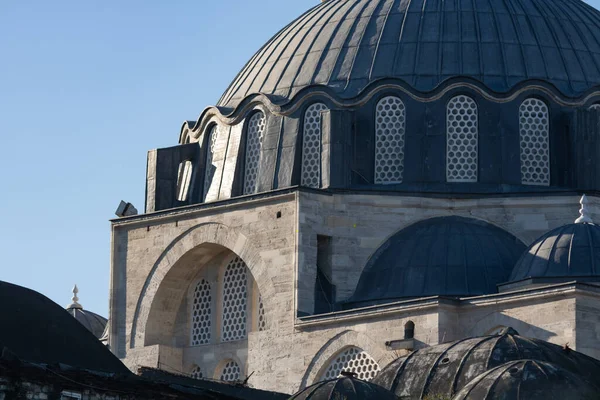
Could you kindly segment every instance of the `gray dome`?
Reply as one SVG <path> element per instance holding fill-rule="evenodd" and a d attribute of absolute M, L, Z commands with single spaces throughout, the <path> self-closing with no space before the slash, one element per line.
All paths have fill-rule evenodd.
<path fill-rule="evenodd" d="M 336 379 L 320 382 L 301 391 L 290 398 L 290 400 L 335 400 L 339 399 L 352 400 L 397 400 L 396 396 L 387 390 L 377 385 L 347 376 Z"/>
<path fill-rule="evenodd" d="M 600 226 L 589 223 L 576 223 L 563 226 L 547 233 L 533 243 L 516 264 L 510 278 L 511 282 L 528 278 L 545 277 L 581 277 L 600 276 Z"/>
<path fill-rule="evenodd" d="M 289 99 L 302 89 L 311 85 L 326 85 L 342 98 L 353 98 L 370 84 L 382 78 L 397 78 L 418 91 L 430 91 L 452 77 L 468 77 L 479 81 L 495 92 L 506 92 L 519 83 L 532 79 L 546 81 L 554 85 L 564 94 L 572 96 L 583 92 L 600 83 L 600 12 L 579 0 L 511 0 L 437 1 L 329 0 L 318 5 L 281 30 L 254 55 L 224 93 L 218 105 L 233 107 L 250 94 L 263 93 Z"/>
<path fill-rule="evenodd" d="M 435 218 L 419 222 L 406 228 L 393 236 L 376 251 L 366 265 L 360 278 L 356 291 L 348 303 L 359 304 L 387 301 L 394 299 L 440 295 L 453 296 L 467 296 L 497 293 L 496 285 L 507 280 L 515 263 L 526 248 L 517 238 L 499 228 L 487 223 L 473 219 L 453 216 Z"/>
<path fill-rule="evenodd" d="M 105 329 L 107 325 L 107 319 L 99 315 L 89 311 L 87 311 L 82 308 L 70 307 L 66 309 L 70 314 L 88 330 L 93 334 L 99 339 L 104 335 Z"/>
<path fill-rule="evenodd" d="M 576 399 L 598 399 L 598 389 L 578 376 L 554 364 L 531 360 L 524 360 L 507 363 L 483 374 L 468 385 L 455 396 L 452 400 L 502 400 L 506 399 L 523 400 L 553 400 Z"/>
<path fill-rule="evenodd" d="M 562 347 L 539 340 L 521 337 L 513 329 L 508 329 L 500 335 L 470 338 L 421 349 L 394 361 L 384 368 L 372 382 L 393 392 L 401 398 L 414 399 L 436 395 L 452 396 L 481 374 L 508 362 L 529 359 L 550 362 L 588 379 L 592 380 L 600 376 L 600 362 L 575 351 L 562 349 Z"/>

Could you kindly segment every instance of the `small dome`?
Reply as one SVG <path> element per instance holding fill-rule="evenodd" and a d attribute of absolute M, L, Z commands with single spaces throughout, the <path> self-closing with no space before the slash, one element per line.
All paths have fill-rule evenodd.
<path fill-rule="evenodd" d="M 575 374 L 555 364 L 532 360 L 521 360 L 507 363 L 483 374 L 470 383 L 455 396 L 452 400 L 478 400 L 482 399 L 491 400 L 511 399 L 518 400 L 537 400 L 590 399 L 598 398 L 598 389 Z"/>
<path fill-rule="evenodd" d="M 383 78 L 399 79 L 417 91 L 431 91 L 451 78 L 466 77 L 478 80 L 495 92 L 505 92 L 527 80 L 547 81 L 566 95 L 575 97 L 600 83 L 600 65 L 597 33 L 600 29 L 600 12 L 580 0 L 521 0 L 516 3 L 493 0 L 476 0 L 464 2 L 432 2 L 424 0 L 389 2 L 366 0 L 329 0 L 316 6 L 288 25 L 263 46 L 242 69 L 218 102 L 220 106 L 235 107 L 250 94 L 263 93 L 288 101 L 302 89 L 315 85 L 324 85 L 341 98 L 353 98 L 371 84 Z"/>
<path fill-rule="evenodd" d="M 581 277 L 600 276 L 600 227 L 592 223 L 573 223 L 553 230 L 547 233 L 533 243 L 517 262 L 510 278 L 511 282 L 517 281 L 528 278 L 545 277 Z"/>
<path fill-rule="evenodd" d="M 73 289 L 73 295 L 72 302 L 66 309 L 74 318 L 99 339 L 103 337 L 107 324 L 107 319 L 99 315 L 89 311 L 84 310 L 82 305 L 78 303 L 79 298 L 77 296 L 79 291 L 76 284 Z"/>
<path fill-rule="evenodd" d="M 364 269 L 354 294 L 347 303 L 360 305 L 403 298 L 443 295 L 450 296 L 469 296 L 496 293 L 498 284 L 506 281 L 515 263 L 526 248 L 524 244 L 507 232 L 488 223 L 474 219 L 453 216 L 435 218 L 422 221 L 408 227 L 391 237 L 374 253 Z"/>
<path fill-rule="evenodd" d="M 405 357 L 398 358 L 383 369 L 372 382 L 393 392 L 401 398 L 419 399 L 428 395 L 437 395 L 452 396 L 478 376 L 489 370 L 509 362 L 525 359 L 531 359 L 553 363 L 584 377 L 600 377 L 600 362 L 575 351 L 562 349 L 562 347 L 539 340 L 521 337 L 511 328 L 496 336 L 476 337 L 438 345 L 418 350 Z"/>
<path fill-rule="evenodd" d="M 350 376 L 344 376 L 336 379 L 320 382 L 305 389 L 291 397 L 290 400 L 335 400 L 339 399 L 350 400 L 397 400 L 396 396 L 387 390 L 377 385 L 354 378 Z"/>

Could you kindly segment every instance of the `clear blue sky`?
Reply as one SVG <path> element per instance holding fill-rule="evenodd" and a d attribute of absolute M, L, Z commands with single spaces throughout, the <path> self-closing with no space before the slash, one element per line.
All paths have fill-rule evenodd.
<path fill-rule="evenodd" d="M 0 0 L 0 211 L 0 279 L 36 289 L 62 305 L 69 304 L 71 285 L 79 284 L 81 304 L 87 309 L 107 316 L 110 237 L 109 220 L 121 199 L 132 202 L 142 211 L 144 203 L 146 152 L 150 149 L 176 145 L 181 124 L 185 119 L 195 119 L 206 106 L 213 105 L 239 70 L 258 48 L 283 26 L 320 0 L 73 0 Z M 600 0 L 591 0 L 590 4 L 598 8 Z"/>
<path fill-rule="evenodd" d="M 317 4 L 319 0 L 220 0 L 216 1 L 198 0 L 0 0 L 0 279 L 37 290 L 63 306 L 70 302 L 70 289 L 75 282 L 80 286 L 80 301 L 85 308 L 106 316 L 108 311 L 110 220 L 121 198 L 144 210 L 146 152 L 151 149 L 176 145 L 183 120 L 197 118 L 205 107 L 214 104 L 240 69 L 259 47 L 281 28 L 305 10 Z"/>

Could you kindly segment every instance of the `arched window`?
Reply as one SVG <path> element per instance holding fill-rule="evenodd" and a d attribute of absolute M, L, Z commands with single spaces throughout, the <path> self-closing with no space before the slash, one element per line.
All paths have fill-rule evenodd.
<path fill-rule="evenodd" d="M 193 293 L 191 345 L 196 346 L 210 343 L 211 339 L 212 313 L 212 293 L 210 283 L 203 278 L 196 286 Z"/>
<path fill-rule="evenodd" d="M 321 112 L 327 109 L 325 105 L 321 103 L 314 103 L 306 110 L 304 118 L 302 157 L 302 164 L 301 185 L 318 189 L 321 185 L 321 140 L 322 136 L 321 127 Z"/>
<path fill-rule="evenodd" d="M 207 142 L 206 156 L 205 173 L 204 187 L 203 194 L 203 200 L 205 201 L 209 190 L 212 183 L 212 179 L 216 168 L 213 164 L 213 157 L 215 149 L 215 145 L 218 137 L 218 125 L 213 125 L 209 132 L 209 136 Z"/>
<path fill-rule="evenodd" d="M 374 180 L 376 184 L 395 183 L 401 183 L 403 178 L 404 160 L 405 132 L 405 107 L 403 103 L 399 98 L 392 96 L 388 96 L 379 101 L 376 108 L 376 127 L 375 134 L 376 138 L 375 155 L 375 178 Z"/>
<path fill-rule="evenodd" d="M 241 258 L 236 257 L 226 266 L 223 281 L 222 339 L 224 341 L 233 341 L 245 338 L 247 334 L 247 288 L 248 284 L 247 267 Z"/>
<path fill-rule="evenodd" d="M 415 330 L 415 326 L 414 322 L 410 321 L 409 321 L 405 324 L 404 331 L 404 339 L 412 339 L 414 338 Z"/>
<path fill-rule="evenodd" d="M 235 361 L 231 360 L 226 363 L 221 372 L 220 377 L 220 381 L 231 382 L 240 381 L 241 369 L 239 365 Z"/>
<path fill-rule="evenodd" d="M 522 184 L 548 186 L 550 182 L 549 131 L 549 115 L 547 106 L 543 101 L 533 98 L 524 100 L 520 107 L 520 136 L 521 180 Z"/>
<path fill-rule="evenodd" d="M 194 379 L 202 379 L 204 376 L 200 367 L 195 365 L 190 374 L 190 376 Z"/>
<path fill-rule="evenodd" d="M 328 380 L 338 378 L 342 372 L 352 372 L 356 374 L 359 379 L 369 381 L 376 376 L 380 369 L 375 360 L 361 349 L 357 347 L 350 347 L 336 356 L 330 363 L 320 380 Z"/>
<path fill-rule="evenodd" d="M 187 201 L 188 197 L 191 180 L 192 174 L 192 164 L 190 160 L 180 163 L 178 171 L 177 190 L 177 200 L 181 202 Z"/>
<path fill-rule="evenodd" d="M 597 104 L 592 104 L 589 108 L 589 110 L 600 110 L 600 103 L 595 103 Z"/>
<path fill-rule="evenodd" d="M 245 170 L 244 181 L 244 194 L 252 194 L 256 192 L 256 188 L 257 182 L 263 137 L 266 125 L 265 115 L 261 112 L 257 112 L 252 116 L 248 124 L 246 142 Z"/>
<path fill-rule="evenodd" d="M 475 101 L 469 97 L 462 94 L 451 99 L 447 106 L 447 182 L 477 182 L 478 178 L 478 110 Z"/>

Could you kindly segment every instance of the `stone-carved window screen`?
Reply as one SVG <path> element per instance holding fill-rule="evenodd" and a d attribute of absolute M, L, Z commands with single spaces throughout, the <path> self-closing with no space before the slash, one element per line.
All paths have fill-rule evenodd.
<path fill-rule="evenodd" d="M 258 296 L 258 318 L 257 322 L 258 330 L 261 331 L 265 331 L 266 329 L 266 319 L 264 305 L 261 296 Z"/>
<path fill-rule="evenodd" d="M 545 103 L 538 99 L 531 98 L 524 100 L 520 107 L 520 138 L 521 180 L 522 184 L 548 186 L 550 182 L 549 128 L 549 120 L 548 109 Z"/>
<path fill-rule="evenodd" d="M 246 143 L 245 169 L 244 184 L 244 194 L 252 194 L 256 192 L 263 138 L 266 126 L 266 120 L 265 116 L 261 111 L 252 116 L 248 124 Z"/>
<path fill-rule="evenodd" d="M 451 99 L 447 106 L 447 161 L 446 165 L 447 177 L 447 182 L 477 182 L 478 178 L 478 112 L 477 105 L 473 99 L 464 95 L 460 95 Z"/>
<path fill-rule="evenodd" d="M 302 165 L 301 184 L 306 187 L 317 188 L 321 187 L 321 141 L 322 137 L 321 116 L 321 112 L 327 109 L 326 105 L 322 103 L 315 103 L 308 107 L 304 116 L 303 138 L 302 157 Z"/>
<path fill-rule="evenodd" d="M 350 347 L 335 357 L 330 363 L 320 380 L 329 380 L 338 378 L 342 372 L 352 372 L 356 374 L 359 379 L 369 381 L 373 379 L 381 369 L 375 360 L 361 349 L 357 347 Z"/>
<path fill-rule="evenodd" d="M 216 143 L 218 136 L 219 129 L 217 125 L 213 125 L 209 132 L 209 136 L 207 141 L 206 162 L 205 174 L 203 196 L 203 201 L 205 200 L 211 185 L 214 174 L 215 167 L 213 164 L 213 157 Z"/>
<path fill-rule="evenodd" d="M 188 198 L 189 190 L 191 181 L 192 173 L 192 164 L 190 160 L 180 163 L 178 172 L 177 189 L 177 200 L 184 203 Z"/>
<path fill-rule="evenodd" d="M 247 267 L 241 258 L 236 257 L 226 266 L 223 280 L 222 325 L 222 341 L 226 342 L 244 339 L 247 334 L 247 288 L 248 282 Z"/>
<path fill-rule="evenodd" d="M 230 382 L 240 381 L 241 369 L 239 365 L 234 361 L 229 361 L 222 370 L 220 378 L 221 381 Z"/>
<path fill-rule="evenodd" d="M 398 97 L 392 96 L 388 96 L 379 101 L 376 108 L 376 114 L 375 179 L 375 184 L 396 183 L 401 183 L 403 179 L 404 161 L 405 135 L 406 118 L 405 107 L 402 101 Z"/>
<path fill-rule="evenodd" d="M 190 377 L 194 379 L 202 379 L 204 376 L 202 371 L 200 367 L 195 365 L 190 374 Z"/>
<path fill-rule="evenodd" d="M 211 324 L 212 314 L 212 293 L 210 283 L 203 278 L 196 286 L 194 290 L 192 304 L 192 321 L 191 344 L 192 346 L 196 346 L 210 343 L 211 339 L 211 332 L 212 328 Z"/>

